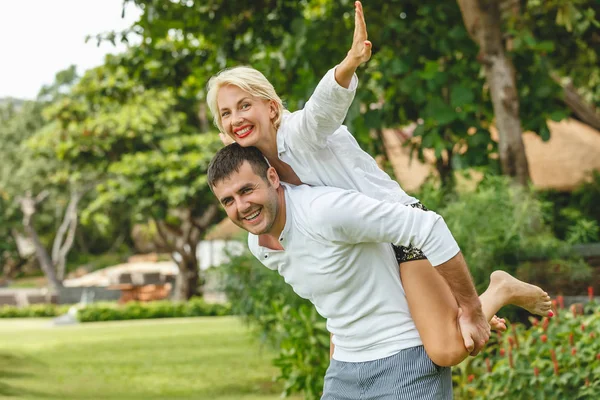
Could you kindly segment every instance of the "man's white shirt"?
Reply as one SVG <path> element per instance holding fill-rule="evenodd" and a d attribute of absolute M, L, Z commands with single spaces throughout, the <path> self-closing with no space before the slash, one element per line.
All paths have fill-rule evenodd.
<path fill-rule="evenodd" d="M 339 361 L 358 362 L 380 359 L 394 354 L 403 349 L 416 346 L 422 343 L 410 315 L 403 287 L 400 281 L 398 264 L 389 242 L 402 246 L 413 245 L 421 249 L 434 266 L 444 262 L 458 253 L 459 248 L 440 215 L 391 202 L 376 200 L 357 192 L 326 187 L 293 186 L 284 184 L 286 205 L 286 224 L 279 238 L 284 249 L 278 252 L 258 245 L 258 236 L 250 234 L 248 239 L 250 251 L 268 268 L 277 271 L 298 295 L 311 301 L 321 315 L 327 319 L 328 330 L 332 333 L 335 346 L 334 358 Z"/>

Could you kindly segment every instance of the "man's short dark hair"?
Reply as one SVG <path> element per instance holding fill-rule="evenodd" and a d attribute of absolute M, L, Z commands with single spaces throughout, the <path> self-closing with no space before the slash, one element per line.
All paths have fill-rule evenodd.
<path fill-rule="evenodd" d="M 239 172 L 242 165 L 246 160 L 250 164 L 255 174 L 267 181 L 267 171 L 270 167 L 267 161 L 261 152 L 256 147 L 243 147 L 236 143 L 232 143 L 219 150 L 212 159 L 209 165 L 207 175 L 209 184 L 211 189 L 219 182 L 229 177 L 235 172 Z"/>

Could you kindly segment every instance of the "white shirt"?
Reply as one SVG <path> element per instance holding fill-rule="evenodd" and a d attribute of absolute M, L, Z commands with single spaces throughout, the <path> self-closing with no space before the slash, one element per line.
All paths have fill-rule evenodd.
<path fill-rule="evenodd" d="M 437 214 L 374 199 L 357 192 L 328 187 L 292 186 L 284 184 L 286 207 L 286 222 L 280 238 L 284 250 L 274 250 L 260 246 L 256 235 L 249 234 L 248 241 L 251 252 L 267 267 L 278 272 L 297 294 L 313 303 L 320 314 L 327 319 L 327 328 L 332 333 L 335 346 L 334 358 L 341 361 L 358 362 L 380 359 L 394 354 L 403 349 L 420 345 L 421 340 L 410 315 L 404 291 L 400 281 L 398 265 L 390 242 L 404 246 L 411 244 L 421 249 L 434 265 L 444 262 L 456 255 L 459 249 L 442 218 Z"/>
<path fill-rule="evenodd" d="M 286 112 L 277 133 L 278 158 L 290 165 L 302 182 L 314 186 L 329 186 L 356 190 L 373 198 L 405 204 L 412 204 L 419 201 L 406 194 L 396 182 L 380 169 L 374 159 L 360 148 L 356 140 L 342 123 L 353 100 L 358 81 L 355 74 L 348 89 L 342 87 L 335 80 L 333 68 L 323 78 L 302 110 L 292 113 Z"/>

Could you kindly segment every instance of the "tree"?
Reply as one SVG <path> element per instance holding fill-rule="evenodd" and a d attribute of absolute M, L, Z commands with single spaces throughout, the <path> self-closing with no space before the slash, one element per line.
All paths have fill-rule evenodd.
<path fill-rule="evenodd" d="M 4 145 L 0 154 L 3 160 L 0 170 L 0 182 L 6 206 L 2 211 L 4 218 L 10 223 L 6 231 L 14 238 L 22 229 L 34 245 L 36 257 L 50 284 L 55 289 L 61 286 L 65 275 L 66 259 L 68 253 L 72 248 L 77 225 L 78 204 L 84 192 L 81 185 L 77 182 L 78 173 L 70 174 L 61 163 L 48 156 L 47 149 L 41 152 L 35 150 L 35 140 L 37 132 L 45 123 L 42 111 L 47 101 L 55 101 L 77 78 L 75 67 L 58 73 L 53 84 L 42 89 L 39 100 L 21 103 L 17 109 L 13 104 L 7 104 L 0 114 L 2 121 L 0 133 Z M 42 203 L 47 200 L 51 200 L 52 208 Z M 50 241 L 52 250 L 48 252 L 47 245 Z"/>
<path fill-rule="evenodd" d="M 131 77 L 127 69 L 112 62 L 114 56 L 109 56 L 105 65 L 88 71 L 66 96 L 45 109 L 52 121 L 35 137 L 39 147 L 53 149 L 55 157 L 81 173 L 95 176 L 98 182 L 96 199 L 85 209 L 83 219 L 93 219 L 99 224 L 108 224 L 112 207 L 125 207 L 134 222 L 154 221 L 164 243 L 172 252 L 180 271 L 175 297 L 183 300 L 199 293 L 200 278 L 196 251 L 197 245 L 208 228 L 217 221 L 219 214 L 216 201 L 210 192 L 205 175 L 208 163 L 221 144 L 216 134 L 200 134 L 187 124 L 187 116 L 177 110 L 176 96 L 172 90 L 150 89 Z"/>
<path fill-rule="evenodd" d="M 522 129 L 519 111 L 519 100 L 516 79 L 515 67 L 504 51 L 503 35 L 501 27 L 502 23 L 499 2 L 492 0 L 458 0 L 467 30 L 480 49 L 478 57 L 483 64 L 487 82 L 489 86 L 495 115 L 495 119 L 499 134 L 499 154 L 504 174 L 512 177 L 523 186 L 527 185 L 530 177 L 528 164 L 522 139 Z"/>
<path fill-rule="evenodd" d="M 382 142 L 372 133 L 386 126 L 396 127 L 419 121 L 413 148 L 421 157 L 423 148 L 434 148 L 441 177 L 451 188 L 454 169 L 495 165 L 494 158 L 489 156 L 498 150 L 489 133 L 494 117 L 491 104 L 498 101 L 497 90 L 488 91 L 477 46 L 469 37 L 463 25 L 460 9 L 455 2 L 411 1 L 376 1 L 365 4 L 370 39 L 375 43 L 373 57 L 365 69 L 359 72 L 362 82 L 355 104 L 349 112 L 347 123 L 363 147 L 373 153 L 382 152 Z M 142 45 L 136 51 L 135 63 L 126 66 L 142 80 L 156 87 L 163 85 L 176 88 L 177 95 L 186 98 L 177 104 L 188 115 L 198 115 L 197 109 L 202 110 L 203 89 L 209 77 L 225 66 L 250 64 L 264 72 L 283 96 L 289 109 L 300 108 L 324 72 L 344 57 L 352 30 L 351 1 L 327 1 L 252 3 L 214 0 L 210 2 L 165 3 L 152 0 L 130 0 L 142 9 L 142 14 L 129 32 L 112 33 L 103 39 L 123 38 L 134 32 L 142 37 Z M 566 115 L 566 107 L 561 103 L 559 86 L 551 79 L 543 54 L 551 51 L 547 41 L 531 40 L 530 28 L 519 37 L 510 53 L 515 66 L 513 74 L 515 83 L 511 113 L 495 115 L 496 125 L 502 128 L 500 145 L 505 173 L 514 175 L 519 171 L 521 183 L 527 179 L 526 160 L 518 145 L 520 134 L 504 135 L 504 126 L 520 119 L 524 129 L 534 130 L 547 139 L 549 132 L 546 122 L 549 118 L 559 120 Z M 505 156 L 510 148 L 520 149 Z"/>

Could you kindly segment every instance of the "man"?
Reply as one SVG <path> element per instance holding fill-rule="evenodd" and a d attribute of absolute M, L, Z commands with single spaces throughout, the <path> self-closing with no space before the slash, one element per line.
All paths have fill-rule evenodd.
<path fill-rule="evenodd" d="M 299 295 L 310 300 L 320 314 L 326 318 L 328 330 L 333 334 L 335 346 L 332 361 L 325 378 L 323 399 L 450 399 L 452 395 L 450 368 L 438 365 L 453 365 L 468 355 L 456 321 L 459 311 L 449 289 L 440 287 L 433 277 L 424 272 L 423 279 L 414 281 L 425 302 L 433 302 L 431 318 L 438 321 L 439 311 L 452 315 L 448 326 L 437 333 L 440 345 L 427 354 L 409 311 L 395 256 L 390 243 L 404 246 L 413 245 L 421 249 L 435 267 L 463 256 L 441 217 L 435 213 L 376 200 L 357 192 L 325 187 L 293 186 L 280 183 L 278 175 L 256 148 L 232 144 L 220 150 L 212 160 L 208 173 L 209 184 L 232 221 L 249 232 L 249 248 L 266 267 L 278 271 Z M 489 320 L 498 309 L 513 299 L 504 289 L 511 281 L 503 275 L 492 280 L 490 295 L 494 301 L 481 296 L 484 315 Z M 530 292 L 538 296 L 537 303 L 520 305 L 541 307 L 543 294 Z"/>

